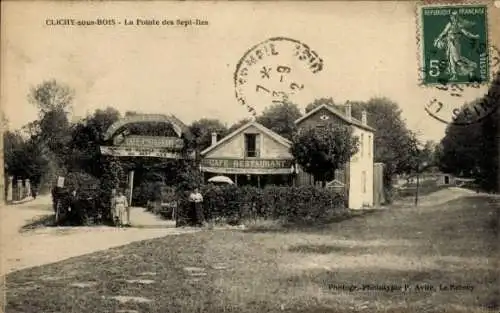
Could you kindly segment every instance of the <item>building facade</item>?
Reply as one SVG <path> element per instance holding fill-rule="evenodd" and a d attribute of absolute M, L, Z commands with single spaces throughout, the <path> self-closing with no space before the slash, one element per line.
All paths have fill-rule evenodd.
<path fill-rule="evenodd" d="M 200 168 L 204 175 L 205 182 L 212 177 L 221 175 L 229 177 L 236 185 L 250 185 L 262 187 L 268 184 L 281 185 L 289 185 L 293 184 L 295 171 L 296 168 L 293 157 L 290 152 L 290 142 L 286 139 L 258 123 L 253 120 L 218 141 L 217 140 L 217 134 L 212 134 L 212 145 L 200 153 L 202 158 Z"/>
<path fill-rule="evenodd" d="M 336 124 L 349 125 L 353 131 L 353 136 L 359 137 L 359 151 L 351 157 L 350 161 L 335 173 L 335 184 L 343 184 L 347 195 L 349 208 L 358 209 L 367 206 L 373 206 L 374 202 L 374 136 L 375 130 L 371 127 L 367 125 L 367 116 L 365 111 L 363 111 L 361 121 L 352 117 L 350 104 L 348 102 L 345 107 L 345 112 L 341 112 L 329 105 L 322 105 L 309 112 L 295 122 L 299 130 L 314 127 L 324 127 L 328 124 Z M 311 175 L 300 171 L 298 182 L 301 184 L 309 184 L 314 183 Z"/>

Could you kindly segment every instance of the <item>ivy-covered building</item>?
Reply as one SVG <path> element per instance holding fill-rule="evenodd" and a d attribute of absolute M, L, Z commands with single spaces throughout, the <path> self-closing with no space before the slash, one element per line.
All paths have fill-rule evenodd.
<path fill-rule="evenodd" d="M 187 126 L 174 116 L 155 114 L 134 114 L 119 120 L 110 126 L 104 135 L 104 144 L 100 146 L 100 151 L 103 158 L 103 165 L 108 170 L 104 179 L 112 188 L 124 188 L 131 204 L 144 205 L 154 191 L 156 185 L 176 185 L 179 172 L 182 168 L 183 162 L 194 160 L 194 154 L 186 145 Z"/>

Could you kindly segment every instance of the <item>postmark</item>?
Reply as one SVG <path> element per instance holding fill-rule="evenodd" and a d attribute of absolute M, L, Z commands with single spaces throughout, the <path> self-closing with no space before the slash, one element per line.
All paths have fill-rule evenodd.
<path fill-rule="evenodd" d="M 491 73 L 493 73 L 493 78 L 489 85 L 480 84 L 476 82 L 471 82 L 462 84 L 452 83 L 442 83 L 433 86 L 434 96 L 425 104 L 424 108 L 428 115 L 444 123 L 450 123 L 464 126 L 480 122 L 486 117 L 495 112 L 498 108 L 500 97 L 498 90 L 500 86 L 500 49 L 494 46 L 489 48 L 489 56 L 491 60 Z M 485 94 L 479 99 L 471 101 L 465 101 L 462 97 L 471 89 L 479 90 L 480 88 L 486 89 Z"/>
<path fill-rule="evenodd" d="M 316 74 L 323 70 L 323 59 L 307 45 L 297 40 L 284 37 L 273 37 L 258 44 L 249 49 L 238 62 L 234 75 L 235 93 L 237 101 L 249 111 L 254 117 L 257 113 L 255 108 L 256 104 L 267 104 L 285 102 L 289 101 L 297 94 L 309 87 L 308 84 Z"/>
<path fill-rule="evenodd" d="M 495 90 L 499 82 L 496 76 L 500 68 L 500 49 L 489 44 L 488 29 L 488 7 L 484 5 L 427 5 L 418 7 L 417 29 L 419 33 L 418 38 L 420 53 L 420 85 L 425 88 L 432 95 L 428 101 L 424 103 L 424 110 L 432 117 L 444 123 L 451 123 L 457 125 L 468 125 L 482 121 L 486 117 L 496 111 L 498 104 L 498 95 L 492 94 L 491 90 Z M 484 90 L 488 93 L 480 100 L 467 101 L 463 99 L 469 94 L 478 94 L 477 90 Z"/>

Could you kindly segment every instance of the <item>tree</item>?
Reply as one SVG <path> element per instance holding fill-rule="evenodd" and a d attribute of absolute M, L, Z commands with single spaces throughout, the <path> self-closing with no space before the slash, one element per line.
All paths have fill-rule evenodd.
<path fill-rule="evenodd" d="M 497 75 L 488 92 L 483 98 L 464 104 L 455 121 L 469 121 L 469 115 L 466 109 L 473 105 L 480 107 L 492 108 L 496 110 L 484 118 L 480 121 L 466 125 L 460 125 L 452 123 L 447 126 L 445 137 L 441 140 L 439 164 L 441 170 L 453 174 L 467 176 L 475 178 L 482 188 L 488 191 L 498 191 L 499 186 L 498 173 L 499 153 L 498 125 L 500 121 L 500 112 L 497 110 L 500 105 L 500 74 Z"/>
<path fill-rule="evenodd" d="M 24 179 L 29 178 L 33 185 L 37 185 L 40 181 L 42 176 L 47 169 L 49 160 L 40 149 L 36 142 L 30 139 L 25 141 L 19 133 L 7 131 L 3 134 L 4 138 L 4 156 L 6 172 L 9 175 L 13 176 L 17 179 Z"/>
<path fill-rule="evenodd" d="M 292 143 L 291 152 L 297 161 L 307 173 L 313 175 L 315 181 L 320 181 L 324 184 L 328 181 L 334 178 L 335 172 L 341 165 L 346 163 L 358 150 L 359 139 L 353 136 L 351 126 L 335 125 L 331 124 L 326 127 L 306 129 L 294 137 Z"/>
<path fill-rule="evenodd" d="M 397 103 L 394 102 L 387 98 L 373 98 L 366 102 L 351 102 L 353 117 L 360 119 L 362 110 L 367 110 L 367 124 L 376 130 L 374 137 L 374 161 L 384 163 L 384 178 L 386 188 L 390 188 L 393 175 L 397 174 L 408 173 L 415 169 L 415 158 L 419 144 L 416 135 L 407 128 L 406 123 L 402 116 L 402 112 Z"/>
<path fill-rule="evenodd" d="M 45 81 L 31 89 L 27 99 L 38 108 L 40 119 L 29 125 L 25 129 L 32 138 L 33 142 L 42 153 L 47 156 L 50 155 L 51 168 L 57 171 L 64 170 L 64 166 L 65 160 L 68 154 L 68 144 L 71 139 L 70 132 L 70 123 L 68 119 L 68 115 L 74 96 L 74 91 L 67 85 L 58 83 L 56 80 Z M 51 176 L 50 172 L 45 174 Z"/>
<path fill-rule="evenodd" d="M 212 135 L 213 132 L 217 133 L 218 140 L 228 134 L 228 130 L 226 126 L 222 122 L 216 119 L 203 118 L 194 122 L 190 125 L 189 130 L 195 139 L 196 147 L 201 151 L 207 148 L 211 145 Z"/>
<path fill-rule="evenodd" d="M 100 158 L 99 146 L 103 143 L 103 135 L 110 126 L 120 118 L 120 114 L 116 109 L 108 107 L 104 110 L 99 109 L 81 121 L 73 125 L 71 129 L 71 138 L 68 144 L 68 148 L 69 152 L 66 158 L 66 166 L 72 170 L 81 170 L 98 177 L 102 174 L 102 169 L 99 162 Z"/>
<path fill-rule="evenodd" d="M 324 104 L 334 107 L 335 107 L 335 104 L 333 98 L 329 97 L 331 98 L 324 98 L 316 99 L 311 103 L 310 103 L 306 106 L 305 111 L 306 114 L 318 107 Z"/>
<path fill-rule="evenodd" d="M 263 113 L 255 119 L 257 122 L 277 133 L 287 139 L 291 140 L 293 136 L 297 129 L 296 128 L 295 120 L 301 117 L 302 115 L 297 105 L 292 103 L 283 103 L 275 104 L 265 109 Z"/>
<path fill-rule="evenodd" d="M 29 101 L 37 107 L 42 116 L 51 111 L 62 111 L 67 112 L 71 107 L 74 96 L 74 91 L 67 85 L 58 83 L 55 79 L 43 82 L 30 90 L 28 97 Z"/>
<path fill-rule="evenodd" d="M 245 118 L 243 119 L 242 119 L 230 126 L 228 130 L 228 133 L 231 133 L 238 129 L 244 125 L 250 122 L 252 120 L 249 118 Z"/>

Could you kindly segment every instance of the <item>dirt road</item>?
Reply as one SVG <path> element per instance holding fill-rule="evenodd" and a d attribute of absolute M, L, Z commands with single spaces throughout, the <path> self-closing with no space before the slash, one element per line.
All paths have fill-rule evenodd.
<path fill-rule="evenodd" d="M 52 215 L 51 200 L 50 196 L 42 196 L 30 202 L 14 205 L 4 206 L 0 211 L 1 231 L 0 235 L 2 262 L 0 268 L 0 273 L 4 275 L 22 269 L 54 262 L 77 256 L 126 244 L 137 241 L 166 236 L 192 232 L 195 229 L 177 229 L 172 222 L 161 221 L 149 213 L 145 213 L 142 208 L 133 208 L 131 214 L 132 223 L 141 227 L 123 228 L 117 228 L 101 226 L 95 227 L 42 227 L 29 230 L 21 230 L 24 226 L 38 219 L 42 219 Z"/>

